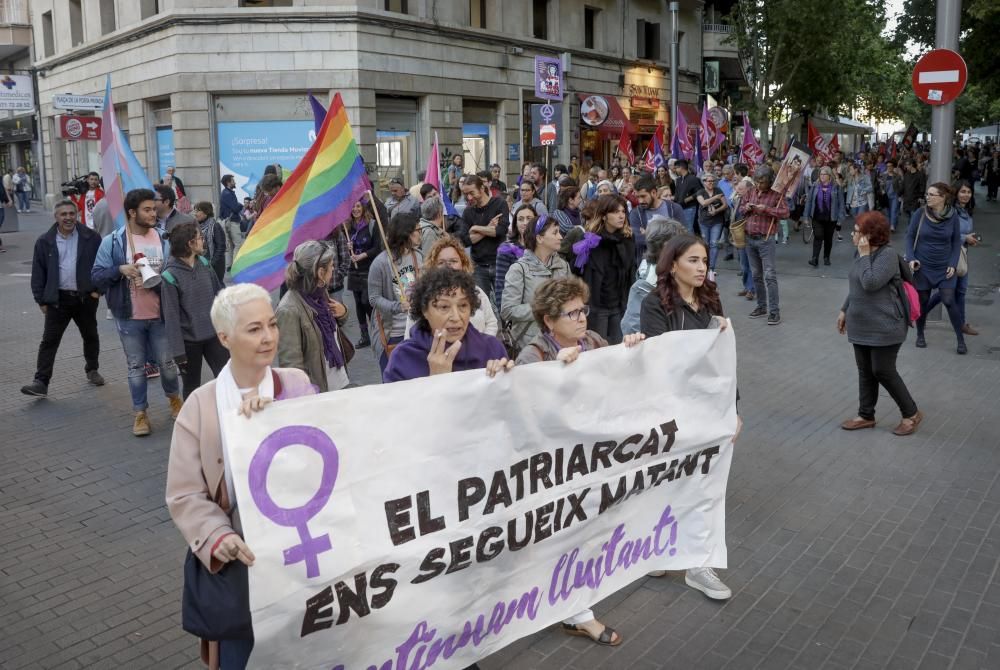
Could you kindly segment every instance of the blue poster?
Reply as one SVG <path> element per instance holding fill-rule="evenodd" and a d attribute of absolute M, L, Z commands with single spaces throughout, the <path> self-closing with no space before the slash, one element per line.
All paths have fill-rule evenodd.
<path fill-rule="evenodd" d="M 154 183 L 158 182 L 166 172 L 167 167 L 176 166 L 173 133 L 172 127 L 159 127 L 156 129 L 157 157 L 159 174 L 153 179 Z"/>
<path fill-rule="evenodd" d="M 281 164 L 283 181 L 291 173 L 308 150 L 316 136 L 314 121 L 310 120 L 295 121 L 251 121 L 221 122 L 217 124 L 220 175 L 233 174 L 236 179 L 236 195 L 241 202 L 244 197 L 253 197 L 257 184 L 263 175 L 266 167 L 271 164 Z"/>

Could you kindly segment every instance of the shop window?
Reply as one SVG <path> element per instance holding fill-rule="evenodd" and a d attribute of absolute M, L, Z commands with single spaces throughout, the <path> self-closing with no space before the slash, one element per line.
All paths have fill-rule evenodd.
<path fill-rule="evenodd" d="M 385 0 L 384 5 L 385 10 L 391 12 L 407 14 L 408 13 L 408 0 Z"/>
<path fill-rule="evenodd" d="M 159 4 L 158 0 L 140 0 L 140 13 L 141 19 L 146 19 L 159 13 Z"/>
<path fill-rule="evenodd" d="M 637 38 L 637 58 L 652 60 L 660 60 L 660 24 L 647 21 L 643 19 L 638 19 L 636 32 Z"/>
<path fill-rule="evenodd" d="M 597 33 L 597 24 L 599 19 L 600 9 L 592 7 L 585 7 L 584 12 L 584 19 L 585 27 L 584 34 L 585 48 L 593 49 L 597 48 L 595 41 Z"/>
<path fill-rule="evenodd" d="M 127 140 L 129 136 L 129 125 L 128 108 L 127 104 L 122 104 L 118 105 L 115 105 L 115 111 L 116 121 L 121 131 Z"/>
<path fill-rule="evenodd" d="M 71 39 L 71 45 L 74 47 L 84 43 L 83 17 L 82 0 L 69 0 L 69 15 Z"/>
<path fill-rule="evenodd" d="M 55 52 L 54 45 L 54 28 L 52 11 L 42 13 L 43 52 L 46 57 L 53 56 Z"/>
<path fill-rule="evenodd" d="M 487 14 L 486 0 L 469 0 L 470 8 L 470 26 L 474 28 L 487 29 L 487 22 L 486 18 Z"/>
<path fill-rule="evenodd" d="M 532 26 L 533 30 L 533 36 L 538 39 L 548 39 L 548 8 L 549 4 L 548 0 L 533 0 L 533 15 L 532 13 L 533 22 Z"/>

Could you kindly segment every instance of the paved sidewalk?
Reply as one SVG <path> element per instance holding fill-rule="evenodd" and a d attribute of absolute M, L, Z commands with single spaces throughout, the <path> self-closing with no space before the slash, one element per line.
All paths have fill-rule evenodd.
<path fill-rule="evenodd" d="M 968 339 L 970 355 L 957 357 L 949 326 L 929 325 L 927 350 L 914 349 L 911 336 L 900 356 L 900 371 L 926 417 L 916 436 L 898 439 L 889 433 L 899 417 L 887 395 L 880 398 L 878 428 L 849 434 L 836 425 L 856 412 L 857 380 L 850 344 L 834 330 L 851 252 L 848 241 L 837 244 L 831 268 L 807 266 L 809 252 L 798 238 L 778 250 L 783 322 L 778 328 L 745 318 L 753 306 L 735 295 L 739 285 L 731 262 L 719 275 L 725 306 L 737 329 L 744 431 L 735 453 L 728 498 L 729 569 L 720 572 L 735 596 L 721 605 L 685 587 L 682 574 L 640 580 L 594 607 L 598 616 L 621 632 L 626 642 L 616 649 L 602 648 L 550 627 L 481 662 L 483 669 L 628 668 L 1000 668 L 1000 422 L 996 411 L 1000 388 L 1000 206 L 983 203 L 976 217 L 986 243 L 970 252 L 972 286 L 967 314 L 983 335 Z M 154 383 L 150 396 L 154 435 L 133 439 L 123 356 L 111 321 L 101 320 L 103 388 L 86 385 L 80 338 L 72 326 L 64 337 L 48 399 L 38 401 L 21 395 L 18 388 L 31 380 L 43 318 L 31 299 L 27 276 L 34 238 L 45 228 L 50 215 L 22 216 L 22 233 L 1 234 L 9 252 L 0 256 L 0 508 L 0 668 L 197 668 L 197 646 L 178 624 L 183 544 L 162 503 L 170 425 L 166 401 Z M 361 349 L 351 371 L 356 382 L 369 383 L 378 376 L 369 352 Z"/>

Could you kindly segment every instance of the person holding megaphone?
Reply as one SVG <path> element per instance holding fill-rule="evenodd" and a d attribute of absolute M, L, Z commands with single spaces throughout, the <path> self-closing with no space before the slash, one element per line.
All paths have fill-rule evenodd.
<path fill-rule="evenodd" d="M 160 297 L 160 271 L 168 254 L 168 244 L 156 230 L 157 220 L 155 205 L 157 194 L 148 189 L 135 189 L 127 193 L 124 200 L 126 224 L 102 240 L 91 274 L 92 280 L 99 292 L 106 294 L 127 359 L 129 387 L 134 411 L 133 435 L 144 436 L 152 432 L 147 412 L 147 382 L 145 367 L 146 361 L 155 361 L 161 372 L 161 385 L 168 398 L 172 417 L 176 418 L 182 406 L 177 367 L 169 353 Z"/>

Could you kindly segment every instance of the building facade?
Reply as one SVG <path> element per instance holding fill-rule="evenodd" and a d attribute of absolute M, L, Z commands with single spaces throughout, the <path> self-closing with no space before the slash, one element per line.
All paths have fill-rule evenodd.
<path fill-rule="evenodd" d="M 543 102 L 534 98 L 534 56 L 561 57 L 564 66 L 566 95 L 561 111 L 562 134 L 547 156 L 552 163 L 568 163 L 572 154 L 608 164 L 624 125 L 630 126 L 639 153 L 658 124 L 669 119 L 670 15 L 665 0 L 208 0 L 33 0 L 32 7 L 47 183 L 57 185 L 72 175 L 100 168 L 97 141 L 68 142 L 57 138 L 59 110 L 52 106 L 53 94 L 102 95 L 110 73 L 117 118 L 139 160 L 151 175 L 160 175 L 173 164 L 193 199 L 215 199 L 221 173 L 237 174 L 239 186 L 249 192 L 268 163 L 279 163 L 287 173 L 309 146 L 314 128 L 307 92 L 325 102 L 340 92 L 363 156 L 376 185 L 399 175 L 409 184 L 424 167 L 435 135 L 439 138 L 443 162 L 462 152 L 469 170 L 499 162 L 508 180 L 519 172 L 523 161 L 546 159 L 545 149 L 531 146 L 531 104 Z M 702 90 L 702 1 L 682 0 L 680 18 L 679 101 L 696 105 Z M 581 102 L 597 95 L 611 107 L 605 123 L 592 125 L 581 119 Z"/>
<path fill-rule="evenodd" d="M 36 109 L 31 71 L 33 56 L 31 18 L 28 0 L 0 0 L 0 83 L 3 87 L 0 91 L 11 94 L 18 99 L 17 105 L 3 104 L 0 110 L 0 174 L 23 166 L 34 181 L 33 195 L 42 192 L 39 137 L 36 116 Z M 14 222 L 8 221 L 8 230 Z M 14 106 L 22 107 L 18 109 L 9 109 Z"/>

